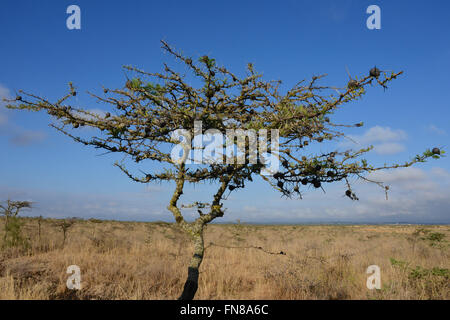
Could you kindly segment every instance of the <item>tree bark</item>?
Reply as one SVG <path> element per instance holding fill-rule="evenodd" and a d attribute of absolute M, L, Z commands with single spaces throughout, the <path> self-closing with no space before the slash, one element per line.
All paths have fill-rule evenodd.
<path fill-rule="evenodd" d="M 194 253 L 191 259 L 188 269 L 188 274 L 186 282 L 185 282 L 183 291 L 181 295 L 178 300 L 193 300 L 198 288 L 199 268 L 203 259 L 204 249 L 203 230 L 203 226 L 198 231 L 193 234 L 194 242 Z"/>
<path fill-rule="evenodd" d="M 8 231 L 9 215 L 5 214 L 5 228 L 4 241 L 6 241 L 8 232 Z"/>

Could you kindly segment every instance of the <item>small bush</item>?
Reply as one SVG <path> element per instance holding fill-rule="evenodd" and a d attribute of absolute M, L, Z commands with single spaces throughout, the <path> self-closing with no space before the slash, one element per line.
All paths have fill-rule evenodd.
<path fill-rule="evenodd" d="M 27 248 L 30 246 L 28 240 L 22 236 L 22 227 L 24 223 L 20 221 L 20 219 L 16 217 L 10 217 L 7 224 L 6 223 L 5 227 L 4 246 L 9 247 L 20 247 Z"/>
<path fill-rule="evenodd" d="M 445 239 L 445 234 L 436 232 L 435 233 L 431 233 L 424 239 L 434 242 L 440 242 Z"/>
<path fill-rule="evenodd" d="M 93 218 L 91 218 L 87 221 L 94 223 L 98 223 L 97 224 L 104 222 L 102 220 Z"/>
<path fill-rule="evenodd" d="M 391 265 L 398 267 L 402 269 L 404 269 L 408 268 L 409 263 L 405 261 L 397 260 L 393 258 L 390 258 Z"/>
<path fill-rule="evenodd" d="M 412 269 L 409 275 L 410 280 L 411 279 L 420 279 L 431 276 L 438 277 L 450 278 L 450 273 L 449 269 L 435 267 L 431 269 L 421 268 L 423 267 L 417 266 L 415 267 L 417 268 Z"/>

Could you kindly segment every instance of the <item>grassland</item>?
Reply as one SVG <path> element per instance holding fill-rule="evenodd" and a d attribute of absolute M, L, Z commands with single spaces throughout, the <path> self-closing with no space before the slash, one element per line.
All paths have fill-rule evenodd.
<path fill-rule="evenodd" d="M 449 226 L 384 225 L 324 226 L 263 226 L 239 224 L 231 225 L 209 225 L 205 232 L 206 253 L 201 269 L 197 299 L 450 299 Z M 187 266 L 193 249 L 188 239 L 172 224 L 85 220 L 78 220 L 67 232 L 67 238 L 63 245 L 63 233 L 56 220 L 43 219 L 39 236 L 38 218 L 22 218 L 22 237 L 26 240 L 24 244 L 13 246 L 3 246 L 0 253 L 0 299 L 176 299 L 180 293 L 187 273 Z M 66 270 L 69 265 L 78 265 L 81 270 L 82 290 L 76 291 L 66 289 Z M 382 287 L 379 291 L 366 288 L 367 267 L 374 264 L 380 266 Z M 271 254 L 281 251 L 287 254 Z M 3 219 L 0 226 L 3 230 Z"/>

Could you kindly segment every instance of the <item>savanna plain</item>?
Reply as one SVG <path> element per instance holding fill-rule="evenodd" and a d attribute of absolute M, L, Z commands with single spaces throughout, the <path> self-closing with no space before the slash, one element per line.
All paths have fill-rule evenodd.
<path fill-rule="evenodd" d="M 205 255 L 200 270 L 199 288 L 195 299 L 408 299 L 450 299 L 449 225 L 253 225 L 237 223 L 208 225 L 205 232 Z M 0 233 L 2 244 L 0 255 L 0 299 L 177 299 L 182 290 L 193 248 L 188 238 L 174 224 L 162 222 L 132 222 L 76 219 L 71 221 L 36 218 L 20 218 L 14 234 L 6 237 L 3 228 Z M 81 271 L 81 290 L 69 290 L 66 285 L 69 276 L 66 272 L 69 265 L 78 265 Z M 381 289 L 368 289 L 366 283 L 369 276 L 366 271 L 371 264 L 380 267 Z"/>

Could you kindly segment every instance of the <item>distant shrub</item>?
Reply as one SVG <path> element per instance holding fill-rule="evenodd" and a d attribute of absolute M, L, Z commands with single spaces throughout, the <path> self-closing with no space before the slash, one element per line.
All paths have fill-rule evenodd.
<path fill-rule="evenodd" d="M 431 241 L 436 242 L 440 242 L 445 238 L 445 234 L 436 232 L 434 233 L 429 233 L 425 239 Z"/>
<path fill-rule="evenodd" d="M 17 201 L 7 200 L 4 205 L 0 203 L 0 208 L 1 212 L 5 217 L 5 222 L 4 229 L 5 231 L 3 241 L 3 245 L 8 247 L 15 246 L 21 246 L 27 248 L 30 246 L 27 239 L 22 236 L 21 227 L 22 229 L 23 223 L 19 220 L 18 213 L 23 209 L 30 209 L 32 203 L 28 201 Z"/>
<path fill-rule="evenodd" d="M 65 219 L 61 221 L 56 222 L 55 225 L 56 227 L 60 227 L 63 233 L 63 236 L 62 247 L 64 247 L 66 241 L 67 235 L 68 230 L 74 225 L 77 220 L 72 218 L 68 219 Z"/>
<path fill-rule="evenodd" d="M 434 233 L 430 233 L 425 237 L 422 239 L 428 241 L 429 245 L 433 247 L 436 247 L 441 248 L 445 245 L 444 240 L 445 242 L 445 234 L 437 232 L 432 232 Z"/>
<path fill-rule="evenodd" d="M 4 246 L 9 247 L 22 247 L 26 249 L 30 246 L 28 241 L 22 234 L 22 227 L 24 224 L 19 218 L 15 217 L 10 217 L 8 223 L 5 227 Z"/>
<path fill-rule="evenodd" d="M 104 222 L 102 220 L 93 218 L 91 218 L 87 221 L 94 223 L 98 223 L 97 224 Z"/>
<path fill-rule="evenodd" d="M 421 240 L 426 241 L 428 242 L 430 246 L 435 247 L 442 247 L 444 244 L 445 239 L 446 235 L 442 233 L 436 232 L 430 232 L 432 231 L 424 228 L 418 228 L 412 235 L 414 236 L 413 241 L 415 241 L 420 237 Z"/>

